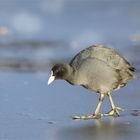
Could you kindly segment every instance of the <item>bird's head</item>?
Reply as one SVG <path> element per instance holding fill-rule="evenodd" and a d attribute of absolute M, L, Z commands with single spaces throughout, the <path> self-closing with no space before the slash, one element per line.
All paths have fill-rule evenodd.
<path fill-rule="evenodd" d="M 48 81 L 48 85 L 52 83 L 54 80 L 59 79 L 66 79 L 69 74 L 69 70 L 71 67 L 67 64 L 55 64 L 52 68 L 50 77 Z"/>

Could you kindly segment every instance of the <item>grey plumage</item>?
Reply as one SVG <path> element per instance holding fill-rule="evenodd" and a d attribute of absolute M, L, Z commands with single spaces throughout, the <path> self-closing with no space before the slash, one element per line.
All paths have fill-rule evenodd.
<path fill-rule="evenodd" d="M 115 51 L 114 49 L 106 47 L 107 46 L 101 45 L 94 45 L 90 47 L 85 49 L 80 52 L 73 58 L 69 64 L 57 64 L 52 68 L 52 72 L 51 76 L 48 81 L 49 85 L 53 80 L 58 79 L 63 79 L 74 85 L 80 85 L 92 91 L 99 92 L 100 94 L 99 102 L 97 106 L 94 114 L 91 115 L 77 116 L 72 117 L 75 119 L 96 119 L 101 117 L 102 116 L 109 116 L 118 115 L 119 117 L 119 111 L 122 111 L 122 109 L 118 107 L 116 107 L 113 101 L 111 94 L 113 91 L 118 89 L 126 85 L 128 81 L 134 79 L 135 77 L 135 68 L 131 66 L 129 62 Z M 111 104 L 112 109 L 109 113 L 105 114 L 103 114 L 99 113 L 100 108 L 102 103 L 104 99 L 105 94 L 107 95 Z"/>
<path fill-rule="evenodd" d="M 117 53 L 114 49 L 106 47 L 107 46 L 101 45 L 94 45 L 80 52 L 74 57 L 70 63 L 70 64 L 75 70 L 77 75 L 75 81 L 76 79 L 78 83 L 95 91 L 100 90 L 98 91 L 102 90 L 101 86 L 108 90 L 106 92 L 115 90 L 116 89 L 125 85 L 130 80 L 135 78 L 135 73 L 134 75 L 135 68 L 131 66 L 129 62 L 124 58 Z M 107 84 L 103 84 L 102 86 L 102 83 L 106 83 Z M 100 86 L 97 87 L 97 85 L 101 85 Z M 90 82 L 89 80 L 90 78 Z"/>

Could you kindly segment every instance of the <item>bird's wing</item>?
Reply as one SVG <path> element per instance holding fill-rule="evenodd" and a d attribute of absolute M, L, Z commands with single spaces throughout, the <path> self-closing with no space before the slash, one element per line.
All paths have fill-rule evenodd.
<path fill-rule="evenodd" d="M 75 68 L 79 68 L 78 67 L 82 61 L 83 60 L 89 58 L 96 58 L 100 60 L 105 62 L 106 64 L 115 69 L 120 70 L 124 70 L 128 69 L 133 72 L 135 71 L 135 70 L 126 59 L 119 55 L 114 49 L 106 47 L 107 46 L 101 45 L 94 45 L 90 47 L 85 49 L 80 52 L 71 60 L 70 65 L 71 65 Z"/>

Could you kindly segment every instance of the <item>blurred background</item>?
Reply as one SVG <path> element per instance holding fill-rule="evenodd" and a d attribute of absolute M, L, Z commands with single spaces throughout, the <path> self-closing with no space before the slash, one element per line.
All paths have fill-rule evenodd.
<path fill-rule="evenodd" d="M 105 44 L 117 50 L 132 63 L 133 66 L 136 67 L 138 77 L 139 77 L 140 67 L 140 0 L 0 0 L 0 139 L 5 140 L 17 140 L 21 139 L 26 140 L 44 139 L 54 140 L 58 139 L 63 140 L 70 139 L 83 140 L 87 139 L 106 140 L 120 140 L 125 139 L 129 140 L 133 139 L 138 140 L 140 139 L 139 131 L 140 127 L 140 103 L 139 101 L 140 97 L 139 78 L 118 91 L 116 92 L 119 94 L 113 94 L 113 98 L 116 104 L 125 109 L 125 111 L 122 116 L 114 119 L 105 119 L 98 121 L 93 120 L 89 121 L 75 121 L 71 120 L 70 116 L 80 114 L 90 114 L 95 110 L 98 99 L 98 95 L 92 94 L 84 88 L 70 85 L 64 81 L 55 81 L 55 83 L 48 87 L 47 82 L 52 65 L 57 62 L 69 62 L 74 55 L 83 49 L 94 44 Z M 109 111 L 109 102 L 106 100 L 103 107 L 102 112 L 106 112 Z"/>
<path fill-rule="evenodd" d="M 125 0 L 121 1 L 113 0 L 0 0 L 0 64 L 1 66 L 0 70 L 29 71 L 42 71 L 46 70 L 49 64 L 56 61 L 70 60 L 71 57 L 80 50 L 89 46 L 96 43 L 98 44 L 101 43 L 112 45 L 115 49 L 122 49 L 124 55 L 128 56 L 128 59 L 132 59 L 135 53 L 139 51 L 140 37 L 140 15 L 139 17 L 140 9 L 140 2 L 137 0 Z M 131 49 L 126 52 L 129 47 Z"/>

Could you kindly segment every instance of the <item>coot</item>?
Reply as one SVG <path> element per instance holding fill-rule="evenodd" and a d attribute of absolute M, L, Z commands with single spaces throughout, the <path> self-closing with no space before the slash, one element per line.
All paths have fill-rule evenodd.
<path fill-rule="evenodd" d="M 105 46 L 103 45 L 94 45 L 87 48 L 85 49 L 80 52 L 73 58 L 69 64 L 57 64 L 52 68 L 51 75 L 48 81 L 48 85 L 57 79 L 62 79 L 68 81 L 70 84 L 75 85 L 80 85 L 88 89 L 97 93 L 100 93 L 100 96 L 98 104 L 94 114 L 90 115 L 74 116 L 73 119 L 95 119 L 99 118 L 103 116 L 119 116 L 119 112 L 123 110 L 119 107 L 116 107 L 113 101 L 111 94 L 114 91 L 120 88 L 125 86 L 129 80 L 134 79 L 135 79 L 135 68 L 131 66 L 129 62 L 123 57 L 119 54 L 113 49 Z M 105 95 L 107 95 L 111 104 L 111 106 L 112 110 L 105 114 L 101 114 L 99 111 Z"/>

